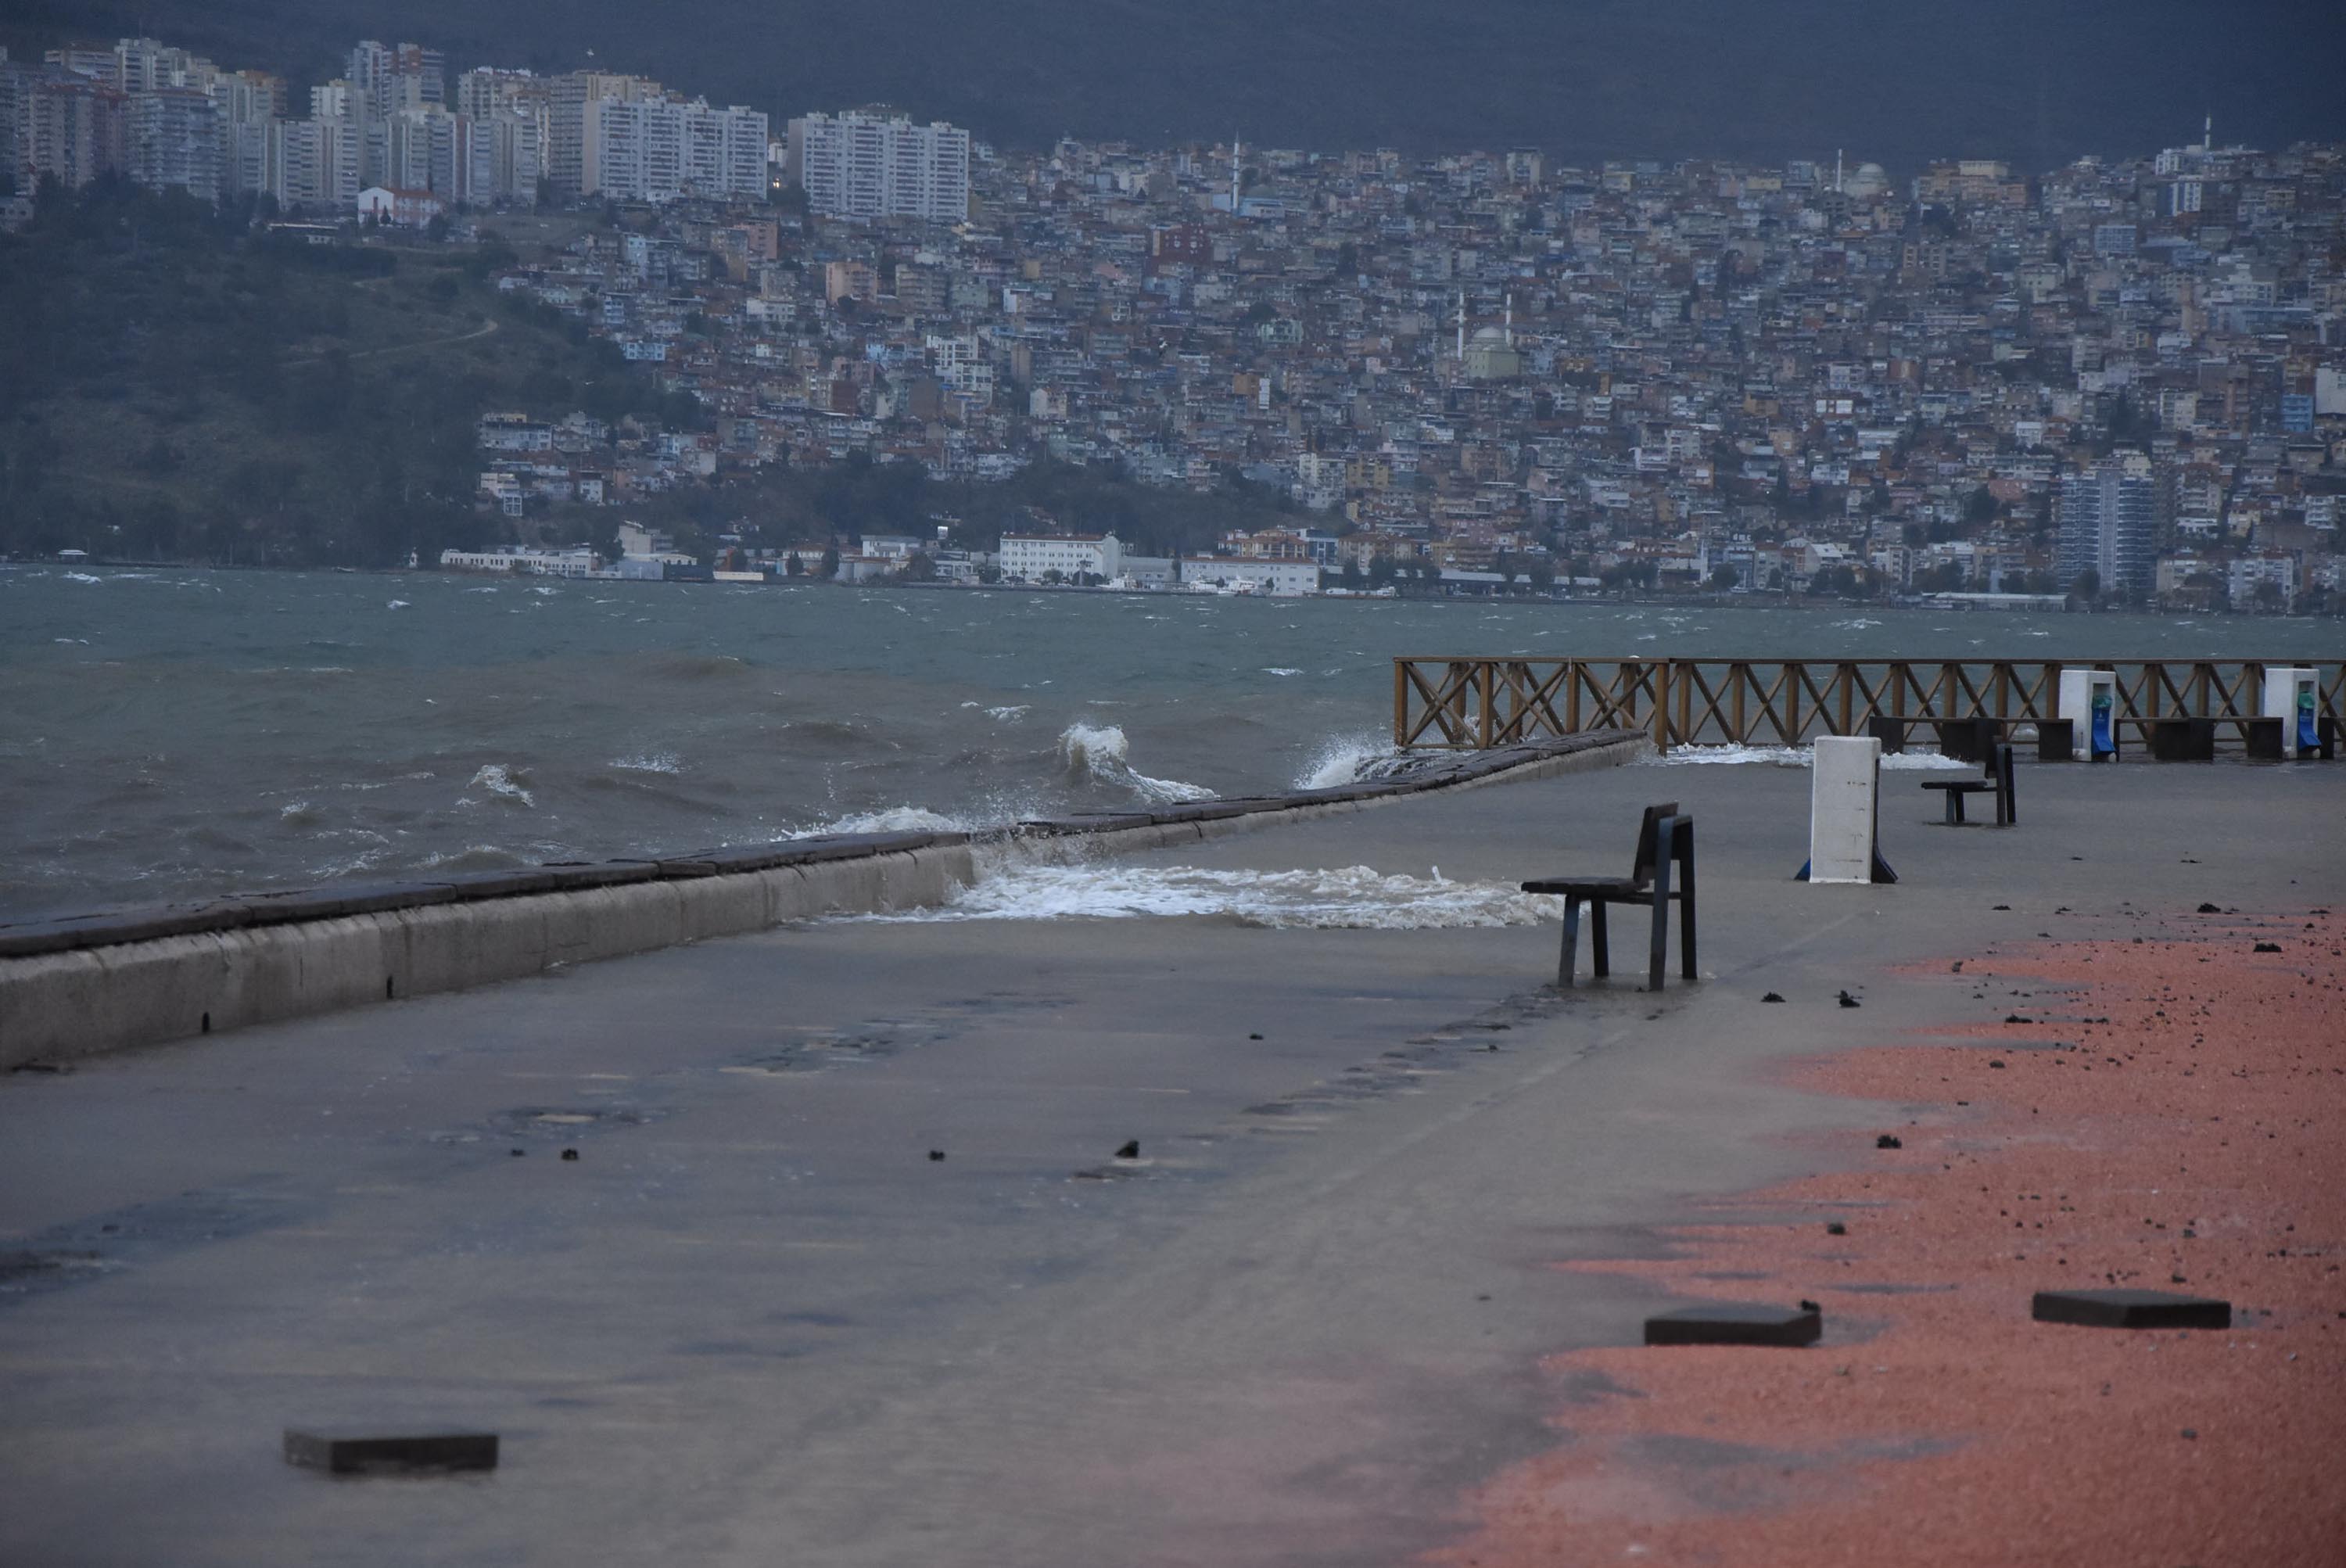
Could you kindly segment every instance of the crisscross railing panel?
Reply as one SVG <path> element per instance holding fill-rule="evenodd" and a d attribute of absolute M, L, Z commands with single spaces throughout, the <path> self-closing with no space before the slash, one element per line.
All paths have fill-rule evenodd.
<path fill-rule="evenodd" d="M 1913 725 L 1984 717 L 2016 723 L 2054 716 L 2064 671 L 2107 670 L 2116 683 L 2115 721 L 2139 738 L 2160 720 L 2182 717 L 2213 718 L 2224 742 L 2244 742 L 2249 722 L 2260 715 L 2266 671 L 2286 661 L 2247 660 L 1954 659 L 1777 660 L 1734 658 L 1401 658 L 1394 660 L 1394 738 L 1401 749 L 1476 749 L 1601 729 L 1644 729 L 1659 748 L 1716 744 L 1802 746 L 1818 735 L 1861 734 L 1875 718 L 1894 718 Z M 2346 660 L 2287 661 L 2316 671 L 2318 710 L 2336 725 L 2346 718 Z"/>

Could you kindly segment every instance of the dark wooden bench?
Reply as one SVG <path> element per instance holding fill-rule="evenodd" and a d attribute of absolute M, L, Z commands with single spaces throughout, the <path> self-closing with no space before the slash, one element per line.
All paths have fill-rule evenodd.
<path fill-rule="evenodd" d="M 1964 806 L 1966 797 L 1977 793 L 1993 793 L 1996 810 L 1996 827 L 2016 824 L 2014 748 L 2010 744 L 1997 743 L 1986 761 L 1984 777 L 1972 779 L 1936 779 L 1922 781 L 1922 789 L 1942 792 L 1944 804 L 1943 820 L 1945 825 L 1963 825 L 1966 820 Z"/>
<path fill-rule="evenodd" d="M 1606 905 L 1615 902 L 1652 908 L 1648 989 L 1659 991 L 1664 983 L 1669 903 L 1678 901 L 1680 912 L 1681 972 L 1686 980 L 1697 979 L 1697 921 L 1692 818 L 1680 815 L 1675 802 L 1647 807 L 1642 820 L 1631 874 L 1626 878 L 1546 878 L 1521 882 L 1525 892 L 1564 897 L 1566 901 L 1557 983 L 1562 989 L 1573 987 L 1581 906 L 1593 906 L 1592 943 L 1593 974 L 1599 979 L 1610 974 Z"/>

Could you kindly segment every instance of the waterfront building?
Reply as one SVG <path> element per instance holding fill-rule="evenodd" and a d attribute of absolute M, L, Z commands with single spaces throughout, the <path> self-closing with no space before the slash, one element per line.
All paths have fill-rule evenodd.
<path fill-rule="evenodd" d="M 2147 473 L 2131 473 L 2125 463 L 2111 459 L 2065 480 L 2059 495 L 2057 574 L 2064 588 L 2069 586 L 2086 571 L 2096 573 L 2104 595 L 2140 600 L 2148 597 L 2154 588 L 2158 510 L 2158 482 Z"/>
<path fill-rule="evenodd" d="M 1110 580 L 1123 574 L 1124 547 L 1113 534 L 1103 535 L 1003 535 L 999 542 L 998 565 L 1005 578 L 1030 582 L 1043 582 L 1048 573 L 1056 572 L 1062 579 L 1072 581 L 1085 575 Z"/>

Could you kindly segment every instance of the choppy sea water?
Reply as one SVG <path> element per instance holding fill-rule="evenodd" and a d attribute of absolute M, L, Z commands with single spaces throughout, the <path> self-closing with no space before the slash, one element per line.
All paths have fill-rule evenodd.
<path fill-rule="evenodd" d="M 696 850 L 823 830 L 984 825 L 1025 816 L 1341 782 L 1387 759 L 1392 656 L 1463 654 L 1809 657 L 2335 657 L 2335 626 L 2269 620 L 1225 598 L 497 580 L 449 575 L 76 570 L 0 567 L 0 919 L 307 883 Z M 1107 902 L 1145 913 L 1246 904 L 1247 895 L 1186 883 L 1121 891 Z M 1316 908 L 1326 890 L 1286 890 L 1279 902 Z"/>

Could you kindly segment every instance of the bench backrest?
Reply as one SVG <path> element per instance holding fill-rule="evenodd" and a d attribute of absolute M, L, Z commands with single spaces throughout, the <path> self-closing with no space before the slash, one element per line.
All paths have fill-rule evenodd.
<path fill-rule="evenodd" d="M 1662 848 L 1658 843 L 1659 825 L 1664 819 L 1678 815 L 1678 806 L 1674 802 L 1648 806 L 1644 811 L 1637 846 L 1632 879 L 1637 887 L 1644 888 L 1653 882 L 1658 860 Z"/>

